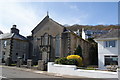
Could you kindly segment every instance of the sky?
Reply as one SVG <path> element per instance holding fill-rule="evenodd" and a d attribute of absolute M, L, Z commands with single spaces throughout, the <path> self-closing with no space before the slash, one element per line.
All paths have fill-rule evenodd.
<path fill-rule="evenodd" d="M 42 19 L 47 15 L 47 10 L 49 13 L 49 17 L 56 21 L 57 22 L 63 25 L 67 24 L 70 25 L 78 24 L 81 25 L 101 25 L 101 24 L 105 25 L 109 25 L 113 24 L 114 25 L 118 24 L 118 2 L 3 2 L 5 3 L 0 3 L 0 30 L 4 32 L 4 33 L 8 33 L 10 32 L 10 28 L 15 24 L 20 31 L 20 35 L 21 34 L 25 36 L 31 35 L 31 32 Z"/>

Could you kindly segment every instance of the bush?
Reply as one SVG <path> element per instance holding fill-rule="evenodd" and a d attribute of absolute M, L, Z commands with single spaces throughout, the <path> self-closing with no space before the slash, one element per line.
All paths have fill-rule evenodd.
<path fill-rule="evenodd" d="M 61 58 L 59 58 L 55 60 L 55 63 L 58 64 L 67 64 L 67 58 L 65 57 Z"/>
<path fill-rule="evenodd" d="M 72 55 L 65 57 L 56 59 L 55 62 L 57 64 L 70 65 L 82 66 L 82 58 L 78 55 Z"/>
<path fill-rule="evenodd" d="M 82 66 L 83 65 L 82 62 L 82 58 L 78 55 L 71 55 L 67 56 L 68 61 L 70 59 L 76 59 L 77 61 L 77 66 Z"/>
<path fill-rule="evenodd" d="M 76 65 L 77 66 L 78 65 L 78 61 L 75 59 L 68 59 L 65 57 L 61 58 L 59 58 L 55 60 L 56 65 L 57 64 L 70 65 Z"/>
<path fill-rule="evenodd" d="M 76 59 L 67 59 L 67 65 L 74 65 L 78 66 L 78 63 Z"/>

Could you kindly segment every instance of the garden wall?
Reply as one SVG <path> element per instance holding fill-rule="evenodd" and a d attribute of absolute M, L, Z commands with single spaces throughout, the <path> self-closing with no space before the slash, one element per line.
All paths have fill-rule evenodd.
<path fill-rule="evenodd" d="M 77 76 L 81 76 L 91 78 L 118 78 L 117 72 L 113 72 L 103 71 L 93 70 L 89 70 L 77 69 L 77 67 L 73 65 L 66 65 L 54 64 L 54 62 L 48 62 L 48 72 L 52 73 L 56 73 L 62 75 L 68 75 Z"/>

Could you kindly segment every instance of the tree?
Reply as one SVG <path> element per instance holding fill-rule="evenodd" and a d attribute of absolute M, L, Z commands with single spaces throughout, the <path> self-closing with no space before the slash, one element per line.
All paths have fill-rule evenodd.
<path fill-rule="evenodd" d="M 79 44 L 74 53 L 75 55 L 79 55 L 79 56 L 83 57 L 82 54 L 82 49 L 80 45 Z"/>

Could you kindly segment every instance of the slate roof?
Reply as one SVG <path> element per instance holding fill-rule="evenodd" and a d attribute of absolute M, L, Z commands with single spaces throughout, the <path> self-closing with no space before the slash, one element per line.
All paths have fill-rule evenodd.
<path fill-rule="evenodd" d="M 4 33 L 6 34 L 1 34 L 0 37 L 0 39 L 7 39 L 12 37 L 13 35 L 13 33 Z"/>
<path fill-rule="evenodd" d="M 106 34 L 101 35 L 100 37 L 96 38 L 97 40 L 101 39 L 110 38 L 120 38 L 120 29 L 115 29 L 113 30 L 112 30 Z"/>
<path fill-rule="evenodd" d="M 20 35 L 16 34 L 15 34 L 13 38 L 21 40 L 27 40 L 27 38 L 19 34 Z"/>
<path fill-rule="evenodd" d="M 4 34 L 3 33 L 0 29 L 0 34 Z"/>
<path fill-rule="evenodd" d="M 9 39 L 13 37 L 15 39 L 23 40 L 27 40 L 27 38 L 19 34 L 11 33 L 4 33 L 6 34 L 1 34 L 0 37 L 0 39 Z"/>

